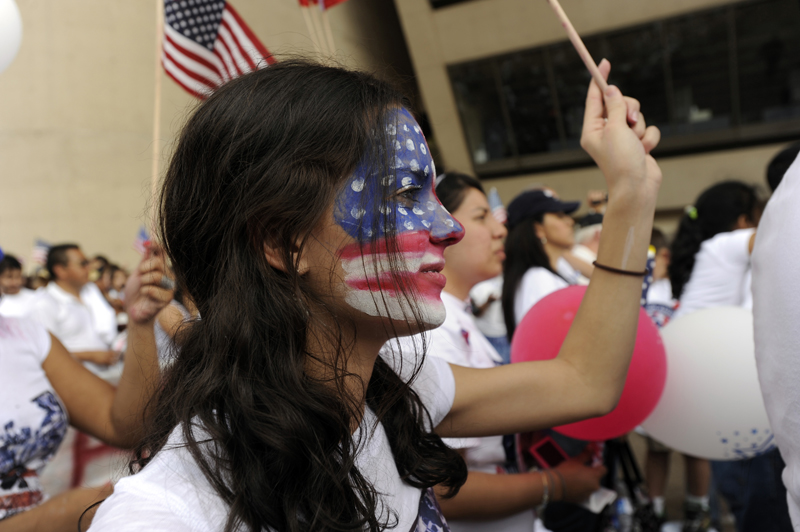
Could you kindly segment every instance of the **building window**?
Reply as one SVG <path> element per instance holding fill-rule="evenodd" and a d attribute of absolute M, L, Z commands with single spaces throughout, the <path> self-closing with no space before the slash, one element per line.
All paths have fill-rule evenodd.
<path fill-rule="evenodd" d="M 662 155 L 702 151 L 776 141 L 800 135 L 800 30 L 800 4 L 795 0 L 751 0 L 584 38 L 588 49 L 595 59 L 606 57 L 612 62 L 611 82 L 619 86 L 624 93 L 640 100 L 647 120 L 661 129 L 663 140 L 657 152 Z M 586 88 L 590 77 L 568 40 L 541 47 L 448 67 L 465 134 L 477 173 L 483 176 L 503 175 L 587 164 L 590 159 L 579 147 Z"/>
<path fill-rule="evenodd" d="M 471 1 L 472 0 L 429 0 L 432 7 L 436 9 L 460 3 Z"/>

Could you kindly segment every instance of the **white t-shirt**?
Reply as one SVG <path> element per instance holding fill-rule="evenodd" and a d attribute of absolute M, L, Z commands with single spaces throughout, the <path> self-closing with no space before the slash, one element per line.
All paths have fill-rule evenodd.
<path fill-rule="evenodd" d="M 519 286 L 516 291 L 514 308 L 515 314 L 515 320 L 518 324 L 528 311 L 532 307 L 540 300 L 546 296 L 570 285 L 563 278 L 542 267 L 537 266 L 529 269 L 523 276 Z"/>
<path fill-rule="evenodd" d="M 105 341 L 98 332 L 93 309 L 89 302 L 94 297 L 91 292 L 82 290 L 80 300 L 59 287 L 55 282 L 51 282 L 43 290 L 41 296 L 37 298 L 30 316 L 43 325 L 55 336 L 60 340 L 69 351 L 74 352 L 101 350 L 105 350 L 109 348 L 110 343 Z"/>
<path fill-rule="evenodd" d="M 481 316 L 474 316 L 475 323 L 480 331 L 486 336 L 492 338 L 505 337 L 507 333 L 502 306 L 502 300 L 503 276 L 501 275 L 480 283 L 474 286 L 470 292 L 470 296 L 477 306 L 482 306 L 491 296 L 495 297 L 495 301 L 488 306 Z"/>
<path fill-rule="evenodd" d="M 182 441 L 181 430 L 175 429 L 170 437 L 167 445 L 141 472 L 118 481 L 113 494 L 101 505 L 90 528 L 92 532 L 108 531 L 113 532 L 201 532 L 222 530 L 228 515 L 228 508 L 210 485 L 188 451 L 180 447 Z M 375 421 L 374 414 L 367 409 L 358 431 L 370 431 L 356 459 L 357 467 L 382 496 L 384 507 L 393 510 L 398 518 L 397 531 L 426 532 L 448 530 L 431 490 L 426 491 L 410 486 L 402 481 L 396 468 L 387 436 L 381 424 L 371 431 Z M 430 414 L 434 425 L 438 425 L 450 410 L 455 396 L 455 382 L 449 365 L 441 359 L 427 356 L 413 385 Z M 412 370 L 415 365 L 407 360 L 403 363 L 394 360 L 389 347 L 381 355 L 395 368 L 400 368 L 401 377 Z"/>
<path fill-rule="evenodd" d="M 787 490 L 788 507 L 794 529 L 800 529 L 800 407 L 800 293 L 796 266 L 800 260 L 800 210 L 797 205 L 800 198 L 800 158 L 787 171 L 781 183 L 769 201 L 761 219 L 752 258 L 753 266 L 753 301 L 756 362 L 763 396 L 771 427 L 780 453 L 786 464 L 782 477 Z"/>
<path fill-rule="evenodd" d="M 644 309 L 656 325 L 660 328 L 667 324 L 672 318 L 678 305 L 678 301 L 673 298 L 671 283 L 668 278 L 663 278 L 655 281 L 650 284 L 647 294 Z"/>
<path fill-rule="evenodd" d="M 684 287 L 680 299 L 680 305 L 674 314 L 674 318 L 702 309 L 724 306 L 743 306 L 747 299 L 745 292 L 750 264 L 749 241 L 755 229 L 750 228 L 721 233 L 703 242 L 695 257 L 695 263 L 689 280 Z"/>
<path fill-rule="evenodd" d="M 0 316 L 0 481 L 0 520 L 38 505 L 46 499 L 39 480 L 39 473 L 56 452 L 66 433 L 68 422 L 66 410 L 55 392 L 41 367 L 51 348 L 51 339 L 44 327 L 30 320 L 4 317 Z"/>
<path fill-rule="evenodd" d="M 0 315 L 8 317 L 24 317 L 29 314 L 32 309 L 33 304 L 37 296 L 35 291 L 25 288 L 21 288 L 20 292 L 14 295 L 4 294 L 0 297 Z"/>
<path fill-rule="evenodd" d="M 456 365 L 477 368 L 491 368 L 502 363 L 502 358 L 478 329 L 472 316 L 469 311 L 469 303 L 458 299 L 447 292 L 442 292 L 442 300 L 446 309 L 446 318 L 442 326 L 429 332 L 429 354 Z M 487 473 L 505 473 L 503 466 L 507 462 L 502 436 L 492 436 L 479 438 L 445 439 L 446 443 L 452 447 L 465 449 L 465 460 L 469 470 Z M 535 514 L 533 509 L 504 518 L 490 521 L 449 521 L 452 532 L 492 532 L 500 530 L 507 532 L 530 532 L 534 530 Z"/>

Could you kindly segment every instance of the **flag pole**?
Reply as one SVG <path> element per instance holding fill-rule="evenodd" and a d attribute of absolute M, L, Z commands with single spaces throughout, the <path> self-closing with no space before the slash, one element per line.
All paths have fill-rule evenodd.
<path fill-rule="evenodd" d="M 322 4 L 322 20 L 329 50 L 330 54 L 334 55 L 336 50 L 333 35 L 330 24 L 328 14 L 327 8 L 324 8 L 324 4 Z"/>
<path fill-rule="evenodd" d="M 315 33 L 318 37 L 320 48 L 325 55 L 328 56 L 332 54 L 332 50 L 327 50 L 328 47 L 324 40 L 324 33 L 319 18 L 317 11 L 309 4 L 308 10 L 310 11 L 311 19 L 313 23 Z"/>
<path fill-rule="evenodd" d="M 161 62 L 163 49 L 164 19 L 164 5 L 163 0 L 156 0 L 155 55 L 154 103 L 153 122 L 152 153 L 151 184 L 151 199 L 150 203 L 151 215 L 151 235 L 155 231 L 157 215 L 158 184 L 160 149 L 160 130 L 162 79 L 162 67 Z"/>
<path fill-rule="evenodd" d="M 302 13 L 311 39 L 315 49 L 318 54 L 321 54 L 322 52 L 321 46 L 310 17 L 309 11 L 311 8 L 307 5 L 305 6 L 301 5 L 300 8 Z"/>

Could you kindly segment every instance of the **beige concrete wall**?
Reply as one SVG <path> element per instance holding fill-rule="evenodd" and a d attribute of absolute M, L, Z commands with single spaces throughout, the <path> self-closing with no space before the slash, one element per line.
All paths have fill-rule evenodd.
<path fill-rule="evenodd" d="M 565 40 L 565 33 L 545 0 L 475 0 L 436 10 L 431 9 L 428 0 L 395 0 L 416 73 L 422 99 L 428 112 L 445 167 L 452 170 L 471 171 L 472 164 L 446 69 L 447 65 Z M 764 184 L 764 167 L 779 146 L 760 147 L 664 159 L 661 163 L 665 176 L 658 206 L 661 211 L 681 208 L 692 201 L 703 188 L 716 181 L 731 177 Z M 560 0 L 578 32 L 585 35 L 643 23 L 651 20 L 730 3 L 730 0 L 674 0 L 668 3 L 637 0 Z M 506 202 L 533 182 L 549 184 L 565 197 L 583 198 L 589 188 L 603 188 L 602 176 L 594 167 L 487 181 L 487 186 L 496 186 Z M 673 223 L 665 217 L 665 226 Z"/>
<path fill-rule="evenodd" d="M 156 8 L 161 0 L 17 0 L 23 19 L 23 40 L 19 56 L 0 77 L 0 247 L 27 260 L 36 237 L 52 242 L 78 241 L 88 254 L 102 253 L 125 265 L 133 266 L 139 258 L 131 246 L 140 225 L 146 220 L 152 163 Z M 329 11 L 337 49 L 336 60 L 347 65 L 392 74 L 381 66 L 392 62 L 402 76 L 411 70 L 394 17 L 391 0 L 351 0 Z M 296 0 L 235 0 L 234 6 L 270 51 L 279 56 L 286 54 L 314 55 L 314 50 Z M 175 135 L 196 101 L 164 75 L 159 142 L 162 172 Z"/>

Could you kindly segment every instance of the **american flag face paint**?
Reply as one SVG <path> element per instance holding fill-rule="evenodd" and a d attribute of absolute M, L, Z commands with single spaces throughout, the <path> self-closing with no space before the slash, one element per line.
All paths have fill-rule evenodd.
<path fill-rule="evenodd" d="M 339 253 L 344 275 L 346 302 L 352 307 L 369 315 L 401 320 L 413 319 L 412 307 L 399 288 L 415 293 L 422 320 L 427 324 L 438 325 L 444 321 L 445 311 L 440 296 L 446 281 L 441 272 L 444 265 L 443 250 L 463 238 L 463 229 L 440 203 L 434 192 L 435 167 L 420 127 L 408 111 L 402 108 L 389 112 L 385 131 L 391 144 L 389 171 L 370 170 L 369 161 L 359 165 L 336 200 L 334 214 L 336 221 L 356 242 L 346 245 Z M 400 262 L 392 272 L 387 240 L 393 233 Z"/>

